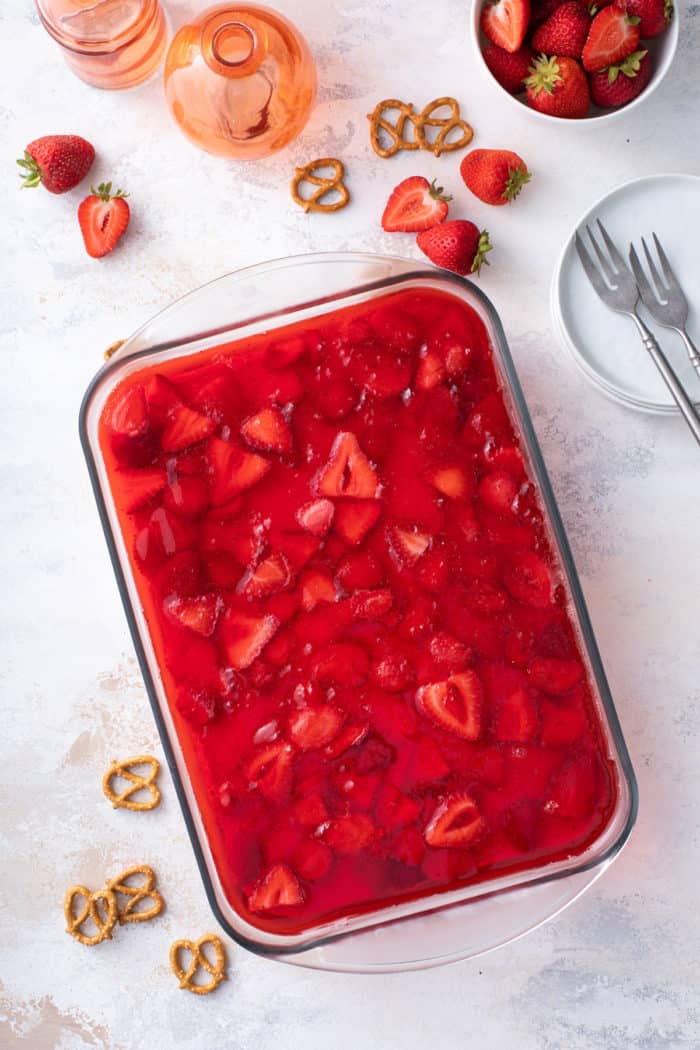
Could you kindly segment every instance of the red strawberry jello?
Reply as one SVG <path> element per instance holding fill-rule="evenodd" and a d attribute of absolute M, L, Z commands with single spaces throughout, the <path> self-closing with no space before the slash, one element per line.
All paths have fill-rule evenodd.
<path fill-rule="evenodd" d="M 395 904 L 432 908 L 463 890 L 468 895 L 573 867 L 604 833 L 617 803 L 620 779 L 602 706 L 564 575 L 553 552 L 550 527 L 483 320 L 459 295 L 416 285 L 190 354 L 135 361 L 102 403 L 97 434 L 111 512 L 142 624 L 196 805 L 196 824 L 208 846 L 224 897 L 247 929 L 293 938 L 382 915 Z"/>

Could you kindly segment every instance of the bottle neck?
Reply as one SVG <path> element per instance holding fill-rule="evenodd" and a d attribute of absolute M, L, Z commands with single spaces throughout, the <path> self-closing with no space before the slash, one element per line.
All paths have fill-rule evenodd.
<path fill-rule="evenodd" d="M 216 74 L 233 79 L 249 76 L 259 67 L 265 56 L 267 50 L 264 26 L 246 12 L 232 10 L 219 13 L 207 21 L 202 27 L 201 50 L 202 56 L 207 64 Z"/>

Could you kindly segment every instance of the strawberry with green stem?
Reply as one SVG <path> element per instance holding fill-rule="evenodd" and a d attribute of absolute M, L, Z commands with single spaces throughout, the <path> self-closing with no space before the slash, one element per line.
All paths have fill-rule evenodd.
<path fill-rule="evenodd" d="M 92 145 L 82 137 L 75 135 L 49 135 L 35 140 L 28 145 L 22 159 L 17 160 L 22 181 L 22 188 L 34 188 L 40 184 L 51 193 L 60 194 L 71 190 L 83 180 L 94 161 L 95 151 Z"/>
<path fill-rule="evenodd" d="M 112 251 L 126 231 L 130 220 L 130 210 L 126 199 L 127 195 L 121 189 L 112 194 L 112 182 L 100 184 L 97 188 L 91 187 L 91 193 L 78 207 L 78 218 L 87 253 L 93 258 L 101 258 Z"/>

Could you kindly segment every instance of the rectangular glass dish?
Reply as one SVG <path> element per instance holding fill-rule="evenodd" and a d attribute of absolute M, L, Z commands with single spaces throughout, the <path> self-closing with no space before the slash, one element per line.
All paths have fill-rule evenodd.
<path fill-rule="evenodd" d="M 563 530 L 498 316 L 477 288 L 452 275 L 370 257 L 331 256 L 296 259 L 232 275 L 195 292 L 138 333 L 97 376 L 82 405 L 81 433 L 100 513 L 141 666 L 212 906 L 227 932 L 255 950 L 272 953 L 304 952 L 321 942 L 446 906 L 478 906 L 477 898 L 600 867 L 621 848 L 635 819 L 636 786 Z"/>

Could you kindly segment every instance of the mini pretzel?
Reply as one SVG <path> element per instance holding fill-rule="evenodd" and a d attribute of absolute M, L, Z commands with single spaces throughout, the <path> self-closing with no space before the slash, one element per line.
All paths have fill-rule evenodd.
<path fill-rule="evenodd" d="M 370 122 L 370 139 L 372 147 L 377 155 L 385 159 L 391 157 L 401 150 L 415 150 L 420 147 L 415 124 L 416 115 L 412 104 L 393 99 L 387 99 L 378 103 L 372 113 L 367 115 Z M 383 114 L 388 110 L 398 110 L 398 117 L 393 125 Z M 413 129 L 416 137 L 409 139 L 404 138 L 404 130 L 408 122 Z M 391 142 L 388 146 L 383 146 L 380 132 L 384 132 Z"/>
<path fill-rule="evenodd" d="M 66 931 L 83 944 L 91 946 L 111 938 L 113 929 L 118 917 L 117 901 L 113 892 L 108 887 L 93 892 L 80 884 L 68 890 L 64 899 L 64 913 L 67 924 Z M 98 932 L 92 935 L 86 933 L 80 928 L 89 918 Z M 74 909 L 74 902 L 79 896 L 85 901 L 81 910 L 77 915 Z"/>
<path fill-rule="evenodd" d="M 103 793 L 112 802 L 113 808 L 123 808 L 134 811 L 147 811 L 156 807 L 160 801 L 160 791 L 155 781 L 160 769 L 160 764 L 156 758 L 146 755 L 131 757 L 121 762 L 114 760 L 105 774 L 102 783 Z M 113 778 L 120 778 L 129 782 L 121 792 L 115 791 L 112 785 Z M 140 801 L 131 801 L 132 796 L 144 789 L 149 791 L 150 797 Z M 137 767 L 142 765 L 150 766 L 150 771 L 144 776 L 132 771 L 131 767 Z"/>
<path fill-rule="evenodd" d="M 118 922 L 122 924 L 147 921 L 159 915 L 163 909 L 164 903 L 162 895 L 155 888 L 155 875 L 152 869 L 145 865 L 130 867 L 107 883 L 107 887 L 117 898 Z M 150 908 L 137 910 L 139 902 L 150 899 L 154 902 Z M 143 877 L 143 881 L 138 885 L 131 885 L 128 880 L 139 875 Z M 119 896 L 127 898 L 126 902 L 120 906 Z"/>
<path fill-rule="evenodd" d="M 195 942 L 186 939 L 175 941 L 170 948 L 170 964 L 174 974 L 178 979 L 179 987 L 195 994 L 202 995 L 208 994 L 216 989 L 221 982 L 227 979 L 225 971 L 226 963 L 226 951 L 221 941 L 217 936 L 209 934 L 200 938 Z M 193 979 L 199 967 L 211 975 L 211 980 L 204 984 L 195 984 Z M 207 943 L 213 946 L 216 961 L 213 966 L 202 950 Z M 180 951 L 188 951 L 191 955 L 191 961 L 185 970 L 180 963 Z"/>
<path fill-rule="evenodd" d="M 421 112 L 415 117 L 416 135 L 421 149 L 426 149 L 438 157 L 444 152 L 449 152 L 463 148 L 473 139 L 473 130 L 469 124 L 460 117 L 459 103 L 452 97 L 440 97 L 427 104 Z M 437 127 L 441 129 L 434 142 L 430 142 L 425 136 L 425 126 Z M 430 114 L 443 107 L 450 107 L 450 116 L 446 118 L 434 117 Z M 448 137 L 456 129 L 462 129 L 462 136 L 452 141 L 447 141 Z"/>
<path fill-rule="evenodd" d="M 334 158 L 322 158 L 309 162 L 305 166 L 296 168 L 294 177 L 291 183 L 291 193 L 294 201 L 301 206 L 306 214 L 310 211 L 319 212 L 333 212 L 341 209 L 350 201 L 350 195 L 343 181 L 345 170 L 342 162 Z M 307 183 L 317 187 L 308 198 L 301 196 L 299 189 L 302 183 Z M 334 173 L 332 178 L 327 178 L 313 173 L 318 169 L 330 168 Z M 337 191 L 339 195 L 337 200 L 325 204 L 322 199 L 333 191 Z"/>
<path fill-rule="evenodd" d="M 124 344 L 125 340 L 118 340 L 113 343 L 104 351 L 103 356 L 104 361 L 108 361 Z"/>

